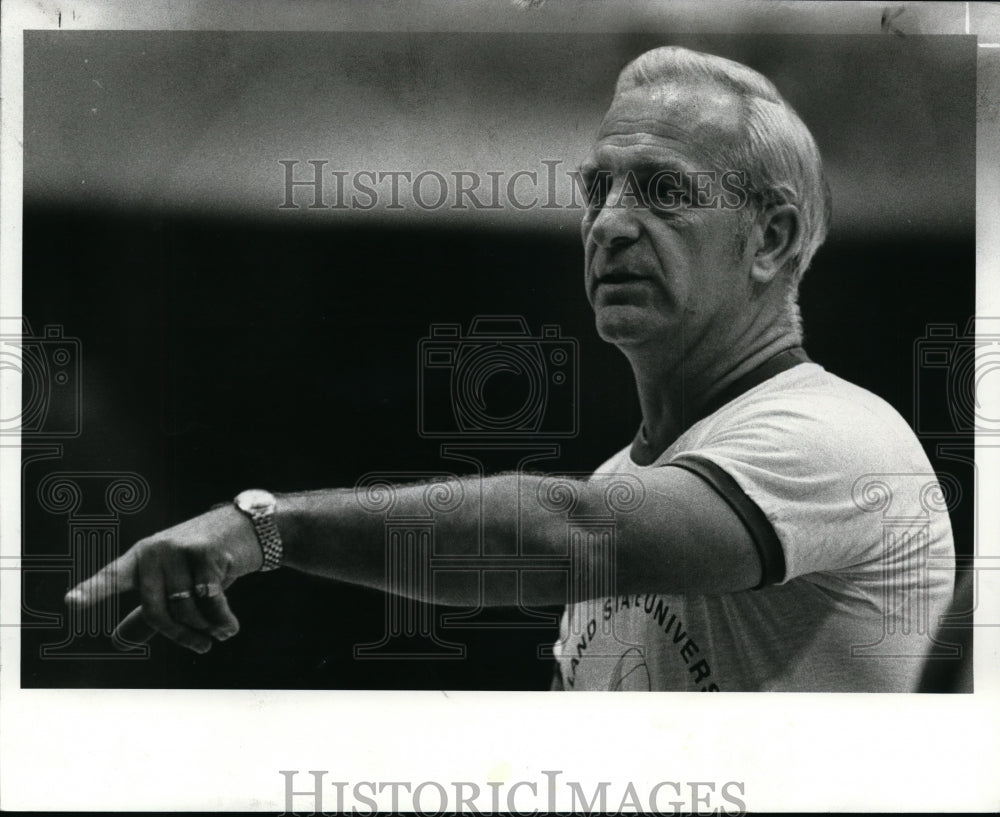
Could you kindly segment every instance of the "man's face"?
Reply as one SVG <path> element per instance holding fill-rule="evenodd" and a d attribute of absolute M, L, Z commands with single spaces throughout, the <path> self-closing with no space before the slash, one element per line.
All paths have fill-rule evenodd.
<path fill-rule="evenodd" d="M 582 223 L 587 296 L 594 309 L 599 336 L 625 349 L 655 343 L 666 352 L 676 350 L 678 355 L 704 341 L 723 342 L 740 323 L 750 295 L 749 262 L 742 259 L 738 240 L 739 210 L 723 208 L 722 201 L 731 206 L 734 196 L 711 198 L 721 193 L 721 173 L 739 169 L 720 167 L 719 148 L 738 133 L 739 111 L 737 100 L 711 86 L 670 84 L 641 88 L 616 96 L 604 120 L 592 154 L 581 168 L 585 180 L 599 189 Z M 696 195 L 704 206 L 692 206 L 681 197 L 688 194 L 692 181 L 704 191 Z M 703 171 L 716 172 L 715 180 L 697 173 Z"/>

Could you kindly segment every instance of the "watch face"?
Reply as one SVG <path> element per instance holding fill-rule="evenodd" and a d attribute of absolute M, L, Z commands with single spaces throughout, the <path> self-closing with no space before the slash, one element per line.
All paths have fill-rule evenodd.
<path fill-rule="evenodd" d="M 276 501 L 274 497 L 270 492 L 260 489 L 251 489 L 242 492 L 237 496 L 235 501 L 238 507 L 242 510 L 249 513 L 259 512 L 271 510 L 275 509 Z"/>

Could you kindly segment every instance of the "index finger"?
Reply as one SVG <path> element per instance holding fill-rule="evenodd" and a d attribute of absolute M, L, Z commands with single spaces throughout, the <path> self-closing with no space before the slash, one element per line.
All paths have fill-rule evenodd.
<path fill-rule="evenodd" d="M 91 577 L 79 583 L 65 594 L 64 601 L 69 605 L 88 607 L 113 596 L 133 589 L 135 585 L 136 559 L 132 549 L 101 569 Z"/>

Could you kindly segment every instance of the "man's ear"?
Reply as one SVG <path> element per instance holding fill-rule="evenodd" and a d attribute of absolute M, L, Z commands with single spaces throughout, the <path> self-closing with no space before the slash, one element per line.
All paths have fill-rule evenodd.
<path fill-rule="evenodd" d="M 791 256 L 797 244 L 801 228 L 798 208 L 791 204 L 780 204 L 766 209 L 759 215 L 755 229 L 758 240 L 758 246 L 754 256 L 750 272 L 752 280 L 758 284 L 767 284 L 777 275 Z"/>

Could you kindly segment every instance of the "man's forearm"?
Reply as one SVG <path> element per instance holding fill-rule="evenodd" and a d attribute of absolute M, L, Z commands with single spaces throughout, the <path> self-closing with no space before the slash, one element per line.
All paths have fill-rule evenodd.
<path fill-rule="evenodd" d="M 472 478 L 434 483 L 374 487 L 368 492 L 346 489 L 284 495 L 279 498 L 277 519 L 285 542 L 285 565 L 305 572 L 420 598 L 426 601 L 455 604 L 481 604 L 477 585 L 463 590 L 443 582 L 407 582 L 398 587 L 387 567 L 387 524 L 394 519 L 432 523 L 437 550 L 464 562 L 503 554 L 506 567 L 517 552 L 532 554 L 523 560 L 527 569 L 521 573 L 521 599 L 511 598 L 499 603 L 515 605 L 519 600 L 533 605 L 565 604 L 568 560 L 565 514 L 545 507 L 538 499 L 543 477 L 521 474 L 505 474 L 482 479 Z M 538 565 L 540 556 L 548 570 L 530 570 L 529 559 Z M 432 554 L 415 547 L 411 556 L 428 559 Z"/>

